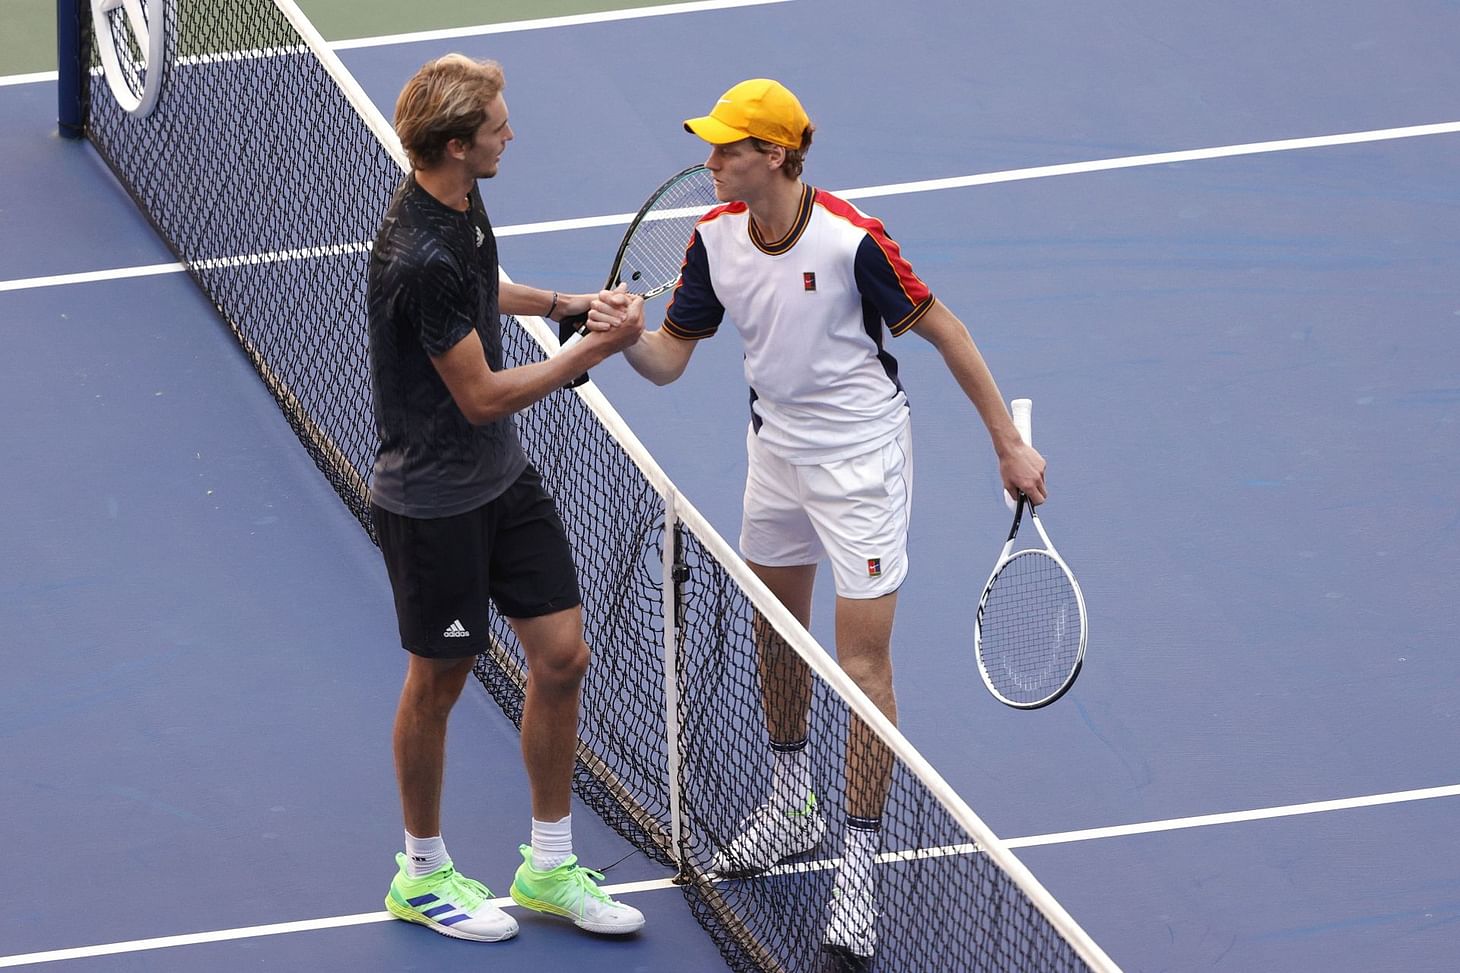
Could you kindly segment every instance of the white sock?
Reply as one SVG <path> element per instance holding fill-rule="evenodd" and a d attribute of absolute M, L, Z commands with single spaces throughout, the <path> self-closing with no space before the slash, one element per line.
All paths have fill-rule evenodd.
<path fill-rule="evenodd" d="M 849 823 L 845 830 L 843 849 L 843 864 L 836 881 L 844 888 L 859 886 L 868 890 L 873 886 L 875 860 L 880 848 L 881 840 L 880 825 L 871 828 L 866 825 L 878 823 L 865 819 L 856 819 L 854 823 Z"/>
<path fill-rule="evenodd" d="M 804 808 L 812 791 L 811 771 L 807 740 L 787 744 L 772 742 L 771 746 L 774 757 L 772 780 L 772 799 L 775 805 L 787 810 L 798 811 Z"/>
<path fill-rule="evenodd" d="M 439 836 L 420 838 L 405 831 L 405 851 L 407 858 L 407 873 L 409 877 L 420 878 L 444 867 L 450 860 L 445 847 L 443 838 Z"/>
<path fill-rule="evenodd" d="M 571 814 L 556 822 L 546 822 L 533 818 L 531 843 L 532 851 L 532 868 L 538 871 L 548 871 L 560 865 L 572 856 Z"/>

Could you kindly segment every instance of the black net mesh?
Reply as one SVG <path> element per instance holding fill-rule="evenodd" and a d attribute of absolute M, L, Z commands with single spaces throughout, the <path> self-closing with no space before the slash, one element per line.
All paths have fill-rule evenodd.
<path fill-rule="evenodd" d="M 518 414 L 518 427 L 524 448 L 554 496 L 576 556 L 584 607 L 585 638 L 595 654 L 583 687 L 579 761 L 575 776 L 576 791 L 613 827 L 662 863 L 671 864 L 669 831 L 669 781 L 665 707 L 662 553 L 665 503 L 576 392 L 560 391 Z M 497 651 L 480 659 L 476 671 L 489 691 L 520 728 L 526 662 L 506 620 L 494 617 Z M 539 359 L 542 350 L 524 329 L 508 326 L 504 334 L 504 355 L 509 366 Z"/>
<path fill-rule="evenodd" d="M 729 571 L 688 532 L 682 547 L 689 570 L 682 594 L 682 648 L 679 659 L 682 766 L 681 785 L 688 895 L 693 911 L 716 939 L 733 970 L 814 970 L 829 917 L 833 880 L 842 864 L 842 837 L 849 798 L 845 781 L 871 772 L 864 761 L 845 759 L 851 712 L 846 701 L 822 680 L 813 679 L 809 743 L 816 792 L 828 826 L 821 845 L 757 877 L 725 881 L 706 873 L 711 861 L 764 796 L 773 758 L 761 714 L 762 683 L 756 665 L 755 611 Z M 1088 969 L 1016 883 L 986 855 L 978 853 L 972 839 L 908 767 L 894 760 L 883 819 L 882 852 L 874 869 L 877 889 L 876 969 L 880 971 L 1051 971 Z"/>
<path fill-rule="evenodd" d="M 369 525 L 363 482 L 373 460 L 374 436 L 365 359 L 364 292 L 368 245 L 402 173 L 286 19 L 272 3 L 168 3 L 170 50 L 157 109 L 142 119 L 122 111 L 99 74 L 91 74 L 86 134 L 228 323 L 312 456 L 362 523 Z"/>
<path fill-rule="evenodd" d="M 710 555 L 707 539 L 677 525 L 672 580 L 679 637 L 665 650 L 666 501 L 577 392 L 560 391 L 520 415 L 525 448 L 555 495 L 579 557 L 588 640 L 595 654 L 584 689 L 576 792 L 646 855 L 677 867 L 689 904 L 734 970 L 814 970 L 840 860 L 847 794 L 844 760 L 850 708 L 825 682 L 813 680 L 809 754 L 827 830 L 819 845 L 759 876 L 724 881 L 709 874 L 710 862 L 764 795 L 771 768 L 756 651 L 757 614 L 730 567 Z M 402 172 L 273 2 L 168 2 L 170 54 L 160 101 L 152 115 L 139 119 L 120 110 L 94 67 L 86 81 L 87 135 L 231 328 L 310 454 L 367 531 L 370 526 L 364 486 L 375 448 L 365 357 L 365 286 L 368 245 Z M 875 881 L 877 970 L 1065 971 L 1087 969 L 1053 924 L 906 766 L 893 762 Z M 498 649 L 478 660 L 477 675 L 505 712 L 520 724 L 526 666 L 509 626 L 497 620 Z M 507 323 L 509 365 L 536 359 L 542 351 L 526 330 Z"/>

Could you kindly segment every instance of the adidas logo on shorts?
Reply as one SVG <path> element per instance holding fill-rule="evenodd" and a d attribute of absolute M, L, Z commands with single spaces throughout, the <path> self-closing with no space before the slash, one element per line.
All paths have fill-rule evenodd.
<path fill-rule="evenodd" d="M 452 638 L 469 637 L 470 633 L 458 619 L 453 621 L 449 627 L 443 633 L 443 637 L 448 638 Z"/>

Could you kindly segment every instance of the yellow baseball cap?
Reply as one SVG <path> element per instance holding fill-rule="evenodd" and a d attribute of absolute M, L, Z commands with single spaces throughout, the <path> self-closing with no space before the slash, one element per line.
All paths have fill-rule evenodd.
<path fill-rule="evenodd" d="M 726 144 L 752 137 L 793 149 L 799 148 L 810 119 L 794 94 L 780 83 L 769 79 L 752 79 L 736 84 L 722 95 L 709 115 L 686 120 L 683 128 L 712 144 Z"/>

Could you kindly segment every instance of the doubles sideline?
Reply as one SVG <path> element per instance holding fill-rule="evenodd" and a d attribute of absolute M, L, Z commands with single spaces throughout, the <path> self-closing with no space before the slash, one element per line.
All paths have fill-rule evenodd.
<path fill-rule="evenodd" d="M 1460 121 L 1173 151 L 1033 167 L 939 179 L 887 184 L 836 191 L 841 197 L 851 200 L 967 188 L 994 184 L 1170 164 L 1460 133 Z M 0 292 L 183 272 L 186 268 L 181 263 L 166 263 L 105 270 L 0 281 Z M 496 236 L 505 237 L 626 225 L 633 219 L 633 212 L 496 227 Z M 316 258 L 326 251 L 344 253 L 369 248 L 368 240 L 329 248 L 305 248 L 283 252 L 245 255 L 209 261 L 213 265 L 243 265 Z M 758 2 L 787 2 L 783 0 L 754 0 Z"/>

